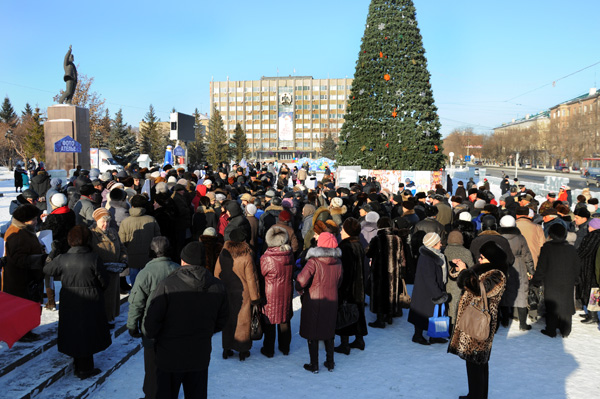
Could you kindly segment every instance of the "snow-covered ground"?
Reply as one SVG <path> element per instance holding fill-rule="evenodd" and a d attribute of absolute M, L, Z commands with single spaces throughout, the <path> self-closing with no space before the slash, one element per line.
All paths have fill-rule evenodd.
<path fill-rule="evenodd" d="M 276 352 L 275 357 L 269 360 L 260 354 L 261 342 L 255 342 L 249 359 L 242 363 L 236 357 L 225 360 L 221 358 L 221 334 L 213 336 L 213 351 L 209 374 L 209 398 L 277 398 L 282 397 L 307 398 L 454 398 L 467 393 L 466 371 L 464 361 L 446 352 L 447 345 L 422 346 L 411 342 L 413 328 L 406 320 L 407 313 L 385 329 L 369 329 L 365 351 L 353 350 L 349 356 L 335 354 L 336 369 L 330 373 L 322 366 L 325 356 L 323 347 L 320 351 L 321 373 L 314 375 L 304 370 L 302 365 L 309 361 L 306 341 L 299 336 L 300 303 L 298 297 L 294 301 L 295 314 L 292 320 L 293 337 L 289 357 Z M 490 364 L 490 398 L 571 398 L 576 399 L 595 396 L 600 390 L 600 380 L 596 361 L 600 355 L 600 333 L 597 326 L 583 325 L 575 314 L 572 334 L 567 338 L 548 338 L 539 332 L 544 326 L 543 321 L 538 321 L 529 332 L 520 332 L 516 321 L 507 329 L 501 328 L 495 338 Z M 141 350 L 112 375 L 90 398 L 99 399 L 130 398 L 143 397 L 142 386 L 144 374 L 143 354 Z M 9 220 L 8 205 L 15 196 L 11 173 L 0 167 L 0 192 L 5 195 L 0 200 L 0 222 Z M 58 313 L 44 310 L 42 320 L 45 325 L 57 322 Z M 65 378 L 56 384 L 76 383 L 75 378 Z M 115 341 L 108 351 L 118 352 L 122 349 Z M 0 356 L 9 351 L 5 344 L 0 343 Z M 367 320 L 372 322 L 376 317 L 368 311 Z M 0 393 L 4 381 L 0 377 Z"/>

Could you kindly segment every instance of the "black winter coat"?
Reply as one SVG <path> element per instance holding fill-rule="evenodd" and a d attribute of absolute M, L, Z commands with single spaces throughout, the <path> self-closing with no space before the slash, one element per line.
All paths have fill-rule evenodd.
<path fill-rule="evenodd" d="M 473 240 L 469 249 L 473 255 L 473 258 L 477 261 L 480 255 L 480 249 L 483 244 L 489 241 L 493 241 L 500 246 L 507 256 L 507 266 L 513 265 L 515 258 L 512 251 L 509 243 L 507 239 L 501 236 L 498 232 L 492 230 L 488 230 L 482 232 Z"/>
<path fill-rule="evenodd" d="M 338 290 L 338 303 L 346 302 L 357 304 L 359 309 L 359 318 L 358 322 L 339 330 L 336 330 L 336 334 L 345 336 L 356 335 L 364 336 L 368 334 L 364 310 L 365 303 L 364 280 L 364 264 L 365 252 L 358 237 L 350 237 L 340 241 L 339 248 L 342 252 L 341 260 L 342 264 L 342 279 L 341 284 Z"/>
<path fill-rule="evenodd" d="M 252 236 L 251 227 L 248 221 L 241 213 L 241 209 L 238 205 L 234 203 L 235 206 L 228 209 L 229 213 L 230 213 L 229 222 L 224 232 L 224 240 L 229 242 L 231 231 L 238 229 L 243 229 L 246 237 L 246 242 L 249 243 Z"/>
<path fill-rule="evenodd" d="M 420 255 L 416 271 L 414 286 L 412 293 L 410 309 L 408 317 L 408 322 L 412 323 L 417 329 L 427 330 L 429 321 L 429 317 L 433 317 L 434 306 L 433 299 L 440 298 L 445 291 L 445 285 L 443 281 L 443 275 L 442 268 L 444 261 L 431 250 L 424 246 L 419 249 Z"/>
<path fill-rule="evenodd" d="M 52 234 L 53 242 L 58 252 L 52 255 L 54 256 L 68 252 L 69 247 L 67 240 L 67 235 L 71 228 L 75 226 L 75 213 L 66 206 L 56 209 L 49 214 L 41 227 L 41 230 L 51 230 Z"/>
<path fill-rule="evenodd" d="M 600 230 L 594 230 L 586 235 L 582 241 L 577 251 L 578 255 L 582 262 L 579 277 L 580 280 L 576 294 L 576 298 L 581 299 L 583 304 L 587 304 L 590 296 L 591 288 L 598 286 L 596 279 L 595 270 L 596 258 L 598 249 L 600 246 Z"/>
<path fill-rule="evenodd" d="M 532 286 L 544 286 L 544 300 L 546 304 L 546 310 L 555 309 L 556 314 L 562 319 L 570 319 L 575 312 L 573 293 L 574 287 L 579 278 L 582 263 L 574 247 L 564 240 L 558 241 L 551 240 L 546 242 L 542 247 L 536 270 L 534 276 L 530 282 Z"/>
<path fill-rule="evenodd" d="M 111 344 L 111 338 L 105 310 L 103 292 L 107 286 L 107 273 L 99 257 L 88 247 L 71 247 L 68 252 L 59 256 L 44 267 L 44 273 L 52 276 L 61 277 L 62 287 L 60 293 L 60 299 L 58 333 L 58 350 L 62 353 L 74 357 L 84 357 L 92 355 L 105 349 Z"/>
<path fill-rule="evenodd" d="M 168 372 L 178 372 L 206 370 L 209 365 L 212 347 L 211 340 L 213 334 L 221 330 L 226 323 L 229 315 L 227 297 L 224 285 L 205 268 L 200 266 L 185 266 L 178 269 L 159 283 L 151 298 L 151 302 L 147 311 L 144 324 L 147 337 L 155 339 L 156 363 L 159 369 Z"/>
<path fill-rule="evenodd" d="M 30 188 L 36 192 L 40 198 L 44 197 L 45 199 L 46 193 L 50 187 L 50 176 L 46 173 L 40 173 L 31 179 Z"/>

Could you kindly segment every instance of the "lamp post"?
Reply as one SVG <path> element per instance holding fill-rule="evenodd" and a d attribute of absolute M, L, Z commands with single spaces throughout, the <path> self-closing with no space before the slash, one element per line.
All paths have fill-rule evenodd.
<path fill-rule="evenodd" d="M 9 170 L 13 170 L 13 160 L 14 142 L 13 140 L 14 138 L 12 129 L 8 129 L 6 132 L 5 137 L 9 142 L 10 143 L 9 160 Z"/>

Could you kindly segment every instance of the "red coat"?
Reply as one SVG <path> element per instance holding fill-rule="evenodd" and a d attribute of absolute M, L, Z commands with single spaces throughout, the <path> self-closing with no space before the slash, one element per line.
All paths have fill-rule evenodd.
<path fill-rule="evenodd" d="M 300 334 L 304 339 L 319 340 L 326 340 L 334 338 L 335 332 L 338 303 L 338 289 L 342 278 L 341 252 L 340 248 L 324 248 L 316 247 L 309 250 L 306 255 L 308 261 L 303 269 L 297 277 L 296 288 L 300 293 L 303 289 Z"/>
<path fill-rule="evenodd" d="M 292 316 L 292 278 L 294 265 L 293 256 L 291 250 L 283 251 L 278 247 L 267 248 L 260 260 L 261 273 L 264 277 L 265 283 L 265 291 L 266 303 L 262 310 L 263 315 L 267 318 L 270 324 L 280 324 L 288 322 Z"/>

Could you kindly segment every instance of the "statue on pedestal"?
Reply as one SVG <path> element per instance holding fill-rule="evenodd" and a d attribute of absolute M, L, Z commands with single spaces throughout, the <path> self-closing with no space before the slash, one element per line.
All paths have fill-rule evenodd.
<path fill-rule="evenodd" d="M 72 47 L 71 44 L 68 51 L 65 56 L 64 63 L 64 80 L 66 83 L 66 87 L 65 91 L 59 100 L 59 104 L 72 104 L 72 100 L 77 84 L 77 72 L 76 68 L 74 64 L 74 57 L 72 54 Z"/>

